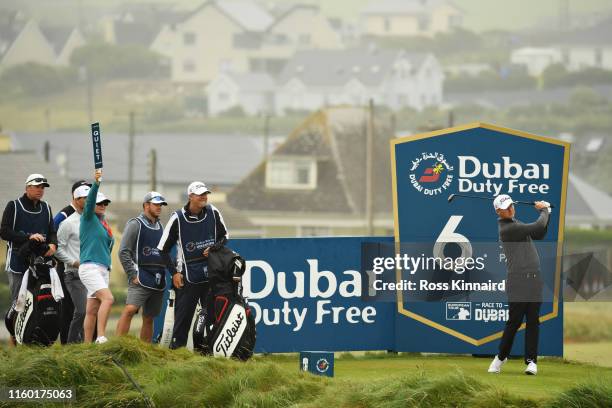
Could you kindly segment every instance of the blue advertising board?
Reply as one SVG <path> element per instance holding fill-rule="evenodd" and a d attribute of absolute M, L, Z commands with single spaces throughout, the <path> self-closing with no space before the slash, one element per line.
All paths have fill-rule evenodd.
<path fill-rule="evenodd" d="M 561 290 L 560 286 L 561 258 L 569 157 L 569 145 L 564 142 L 490 125 L 478 123 L 394 140 L 391 149 L 396 245 L 415 255 L 424 257 L 440 255 L 451 242 L 463 256 L 467 254 L 482 264 L 483 269 L 470 275 L 470 281 L 483 280 L 496 284 L 504 283 L 505 261 L 497 248 L 498 234 L 497 217 L 493 209 L 492 198 L 500 194 L 509 194 L 513 199 L 531 202 L 544 199 L 554 205 L 546 236 L 538 248 L 547 294 L 543 300 L 540 317 L 541 348 L 541 355 L 562 355 L 563 346 Z M 448 293 L 433 301 L 427 301 L 406 290 L 398 292 L 398 312 L 396 320 L 396 350 L 412 351 L 495 354 L 507 318 L 507 303 L 498 296 L 484 296 L 473 291 Z M 516 218 L 526 222 L 534 222 L 538 214 L 532 207 L 516 205 Z M 460 274 L 450 268 L 445 279 L 467 281 L 467 274 Z M 514 344 L 513 354 L 523 354 L 522 328 Z M 423 278 L 401 271 L 396 273 L 398 280 Z M 429 247 L 429 251 L 415 250 L 419 245 Z M 504 294 L 501 286 L 497 291 L 497 295 Z M 450 195 L 457 195 L 450 201 Z"/>

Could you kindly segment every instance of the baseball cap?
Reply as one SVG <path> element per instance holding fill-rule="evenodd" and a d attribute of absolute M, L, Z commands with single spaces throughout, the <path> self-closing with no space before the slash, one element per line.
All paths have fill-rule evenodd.
<path fill-rule="evenodd" d="M 500 209 L 504 210 L 508 208 L 514 203 L 510 196 L 505 194 L 503 194 L 496 197 L 495 198 L 493 203 L 495 211 L 496 210 Z"/>
<path fill-rule="evenodd" d="M 98 192 L 96 198 L 96 204 L 100 204 L 105 202 L 109 203 L 112 201 L 106 197 L 102 192 Z"/>
<path fill-rule="evenodd" d="M 77 187 L 73 192 L 73 198 L 76 199 L 84 197 L 87 197 L 90 190 L 90 186 L 86 185 L 84 185 Z"/>
<path fill-rule="evenodd" d="M 193 181 L 189 186 L 187 190 L 187 194 L 193 194 L 200 195 L 204 193 L 211 193 L 211 192 L 203 182 L 197 181 Z"/>
<path fill-rule="evenodd" d="M 26 183 L 25 181 L 26 186 L 30 186 L 43 185 L 46 187 L 51 187 L 48 183 L 46 178 L 41 174 L 33 173 L 35 174 L 30 174 L 26 179 Z"/>
<path fill-rule="evenodd" d="M 72 186 L 72 193 L 74 193 L 77 188 L 81 186 L 86 186 L 91 187 L 91 184 L 84 180 L 78 180 L 80 181 L 76 181 Z"/>
<path fill-rule="evenodd" d="M 143 199 L 143 203 L 147 203 L 149 202 L 154 204 L 158 204 L 167 205 L 167 202 L 166 202 L 164 197 L 158 192 L 154 191 L 151 191 L 146 194 L 145 195 Z"/>

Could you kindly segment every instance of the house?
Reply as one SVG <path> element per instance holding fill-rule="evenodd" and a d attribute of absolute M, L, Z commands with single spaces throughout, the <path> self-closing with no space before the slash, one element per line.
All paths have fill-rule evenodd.
<path fill-rule="evenodd" d="M 365 105 L 371 97 L 377 105 L 382 105 L 397 110 L 408 107 L 419 110 L 429 106 L 437 106 L 442 103 L 444 74 L 438 61 L 433 54 L 417 53 L 371 48 L 367 50 L 361 49 L 339 50 L 307 50 L 296 53 L 283 70 L 279 78 L 275 101 L 275 109 L 279 115 L 288 110 L 306 110 L 313 111 L 326 106 L 347 104 L 354 105 Z"/>
<path fill-rule="evenodd" d="M 512 51 L 510 59 L 513 64 L 521 65 L 525 66 L 529 75 L 532 76 L 540 76 L 548 66 L 562 62 L 562 54 L 560 49 L 551 47 L 542 48 L 530 47 L 524 47 Z"/>
<path fill-rule="evenodd" d="M 51 66 L 68 66 L 70 62 L 70 56 L 75 49 L 85 44 L 85 39 L 77 28 L 53 27 L 47 27 L 41 28 L 35 20 L 29 20 L 21 26 L 13 26 L 0 29 L 0 64 L 3 69 L 12 66 L 31 62 Z"/>
<path fill-rule="evenodd" d="M 134 136 L 134 157 L 132 195 L 131 200 L 128 196 L 128 137 L 124 134 L 105 132 L 103 138 L 104 180 L 105 190 L 111 198 L 120 201 L 137 201 L 150 189 L 150 151 L 155 148 L 157 157 L 157 187 L 169 201 L 182 201 L 186 196 L 186 187 L 191 181 L 198 180 L 204 181 L 216 193 L 217 199 L 235 185 L 263 159 L 264 138 L 257 135 L 181 134 L 138 134 Z M 19 133 L 11 135 L 11 143 L 14 150 L 32 150 L 41 152 L 45 141 L 50 143 L 49 155 L 52 163 L 68 180 L 88 179 L 92 173 L 92 161 L 91 142 L 84 139 L 82 133 L 57 132 L 44 134 L 36 133 Z"/>
<path fill-rule="evenodd" d="M 112 44 L 123 45 L 135 45 L 149 48 L 162 26 L 167 24 L 171 25 L 181 20 L 188 13 L 181 10 L 175 10 L 172 6 L 168 6 L 157 3 L 125 3 L 118 6 L 113 13 L 107 15 L 101 18 L 100 24 L 104 41 Z"/>
<path fill-rule="evenodd" d="M 241 212 L 267 237 L 292 237 L 326 235 L 364 235 L 367 228 L 366 213 L 366 125 L 368 110 L 364 108 L 328 108 L 314 113 L 289 135 L 285 142 L 237 184 L 227 195 L 228 204 Z M 389 120 L 382 116 L 376 116 L 374 123 L 372 162 L 372 196 L 373 232 L 377 235 L 393 235 L 392 201 L 391 180 L 389 174 L 389 141 L 393 136 Z"/>
<path fill-rule="evenodd" d="M 462 27 L 464 12 L 451 2 L 442 0 L 376 0 L 370 2 L 362 12 L 360 16 L 363 35 L 389 37 L 412 36 L 424 36 L 431 37 L 438 33 L 448 33 L 454 29 Z"/>
<path fill-rule="evenodd" d="M 241 74 L 229 72 L 227 73 L 221 73 L 207 86 L 206 91 L 208 98 L 208 115 L 215 116 L 232 108 L 239 107 L 248 115 L 252 116 L 264 113 L 270 113 L 274 111 L 274 98 L 275 82 L 267 73 L 245 73 Z"/>
<path fill-rule="evenodd" d="M 612 17 L 603 20 L 593 26 L 565 33 L 559 36 L 548 48 L 537 48 L 527 47 L 513 51 L 511 58 L 512 62 L 518 63 L 527 66 L 529 74 L 535 76 L 539 75 L 549 66 L 556 63 L 560 63 L 569 71 L 578 71 L 588 68 L 595 68 L 607 70 L 612 70 L 612 23 Z"/>
<path fill-rule="evenodd" d="M 206 2 L 173 24 L 165 24 L 153 41 L 150 48 L 168 58 L 171 63 L 171 79 L 176 82 L 185 83 L 205 83 L 214 80 L 220 72 L 257 72 L 277 75 L 286 62 L 298 49 L 316 47 L 330 49 L 336 49 L 342 46 L 341 38 L 316 6 L 296 5 L 285 10 L 276 16 L 252 0 L 223 0 Z"/>

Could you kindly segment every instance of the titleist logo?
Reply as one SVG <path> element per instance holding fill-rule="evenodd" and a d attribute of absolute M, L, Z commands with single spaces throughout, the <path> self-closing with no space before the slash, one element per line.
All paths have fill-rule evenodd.
<path fill-rule="evenodd" d="M 228 327 L 225 331 L 220 333 L 219 337 L 216 343 L 215 350 L 217 352 L 222 352 L 227 358 L 228 354 L 228 350 L 233 349 L 231 347 L 236 340 L 237 334 L 242 323 L 244 319 L 244 316 L 240 311 L 236 316 L 230 327 Z"/>

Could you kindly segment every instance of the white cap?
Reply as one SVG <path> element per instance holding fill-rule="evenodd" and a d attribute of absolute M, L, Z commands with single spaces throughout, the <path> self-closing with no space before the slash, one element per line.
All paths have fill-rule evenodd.
<path fill-rule="evenodd" d="M 96 198 L 96 204 L 100 204 L 104 202 L 108 202 L 109 203 L 112 201 L 106 197 L 102 192 L 98 192 Z"/>
<path fill-rule="evenodd" d="M 46 187 L 49 187 L 49 185 L 46 178 L 41 174 L 40 174 L 34 173 L 36 174 L 30 174 L 26 179 L 26 183 L 25 181 L 26 186 L 30 186 L 43 185 Z"/>
<path fill-rule="evenodd" d="M 76 199 L 84 197 L 87 197 L 90 190 L 90 187 L 86 185 L 81 185 L 74 190 L 73 194 L 73 198 Z"/>
<path fill-rule="evenodd" d="M 200 195 L 204 193 L 211 193 L 211 192 L 203 182 L 197 181 L 193 181 L 189 186 L 187 190 L 187 194 L 193 194 Z"/>
<path fill-rule="evenodd" d="M 495 210 L 501 209 L 504 210 L 508 208 L 514 203 L 512 199 L 509 195 L 504 194 L 497 196 L 494 200 L 493 205 Z"/>

